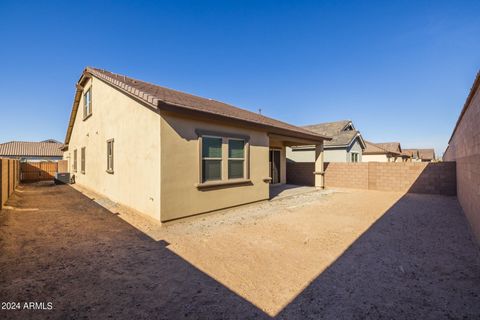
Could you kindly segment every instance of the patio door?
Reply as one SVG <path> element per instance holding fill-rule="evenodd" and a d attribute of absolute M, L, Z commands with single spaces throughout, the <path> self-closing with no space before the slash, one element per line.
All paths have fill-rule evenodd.
<path fill-rule="evenodd" d="M 270 152 L 269 158 L 270 174 L 271 179 L 272 179 L 270 183 L 272 184 L 276 184 L 280 183 L 280 162 L 281 164 L 280 157 L 281 155 L 280 150 L 271 149 Z"/>

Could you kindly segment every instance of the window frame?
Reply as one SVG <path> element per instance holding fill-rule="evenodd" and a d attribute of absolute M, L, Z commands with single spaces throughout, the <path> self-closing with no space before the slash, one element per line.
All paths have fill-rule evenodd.
<path fill-rule="evenodd" d="M 359 161 L 359 153 L 357 152 L 351 152 L 351 156 L 350 158 L 352 159 L 350 159 L 352 163 L 358 163 Z M 354 159 L 354 155 L 355 157 L 355 162 Z"/>
<path fill-rule="evenodd" d="M 92 114 L 92 88 L 91 86 L 84 92 L 83 97 L 83 120 L 85 120 L 91 116 Z M 88 110 L 89 112 L 87 114 L 87 98 L 86 100 L 87 95 L 88 93 L 89 99 L 89 106 Z"/>
<path fill-rule="evenodd" d="M 241 138 L 234 138 L 228 137 L 224 139 L 226 139 L 227 149 L 227 180 L 232 180 L 245 179 L 246 177 L 246 150 L 245 152 L 246 147 L 246 143 L 245 139 Z M 240 178 L 230 178 L 230 176 L 228 168 L 230 161 L 243 161 L 243 176 Z M 230 158 L 230 154 L 229 143 L 231 140 L 238 141 L 242 141 L 243 143 L 243 157 L 241 158 Z"/>
<path fill-rule="evenodd" d="M 110 139 L 108 140 L 107 141 L 107 167 L 106 172 L 110 174 L 113 174 L 114 172 L 114 147 L 114 139 Z M 111 144 L 111 149 L 110 147 Z M 110 153 L 111 151 L 111 155 Z"/>
<path fill-rule="evenodd" d="M 198 152 L 199 156 L 198 173 L 198 182 L 195 186 L 200 189 L 212 187 L 217 187 L 241 184 L 251 184 L 250 177 L 250 137 L 246 135 L 226 132 L 221 132 L 199 129 L 195 129 L 198 139 Z M 210 138 L 220 138 L 222 142 L 222 158 L 208 158 L 214 160 L 221 160 L 221 180 L 217 180 L 203 181 L 203 137 Z M 244 143 L 243 162 L 244 160 L 243 171 L 243 178 L 236 178 L 228 179 L 228 173 L 229 151 L 228 142 L 230 139 L 235 140 L 242 140 Z M 230 158 L 232 159 L 243 160 L 239 158 Z"/>
<path fill-rule="evenodd" d="M 78 156 L 78 150 L 76 149 L 74 149 L 74 153 L 72 154 L 74 154 L 73 158 L 74 156 L 73 163 L 73 172 L 75 172 L 76 174 L 78 167 L 78 160 L 77 162 Z"/>
<path fill-rule="evenodd" d="M 81 173 L 85 175 L 86 169 L 86 147 L 82 147 L 81 150 L 81 169 L 80 167 Z"/>
<path fill-rule="evenodd" d="M 224 176 L 223 173 L 223 160 L 224 156 L 223 143 L 224 145 L 223 137 L 219 136 L 211 135 L 203 135 L 201 138 L 200 151 L 201 155 L 200 180 L 201 183 L 206 183 L 213 182 L 222 181 Z M 219 158 L 213 157 L 215 158 L 205 157 L 204 158 L 203 151 L 203 142 L 204 138 L 207 138 L 220 139 L 221 143 L 221 157 Z M 208 160 L 215 161 L 221 160 L 220 161 L 220 179 L 214 180 L 206 180 L 204 179 L 203 170 L 203 165 L 204 161 L 210 161 Z"/>

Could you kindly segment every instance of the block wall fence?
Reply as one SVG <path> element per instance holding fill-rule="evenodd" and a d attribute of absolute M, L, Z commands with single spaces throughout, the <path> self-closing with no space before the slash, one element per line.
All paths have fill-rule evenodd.
<path fill-rule="evenodd" d="M 471 228 L 479 244 L 480 244 L 480 89 L 480 73 L 479 73 L 470 92 L 459 118 L 444 155 L 443 159 L 447 161 L 456 161 L 457 187 L 457 196 L 460 204 L 471 226 Z"/>
<path fill-rule="evenodd" d="M 347 188 L 366 189 L 386 191 L 397 191 L 417 193 L 435 194 L 452 195 L 456 195 L 456 179 L 455 162 L 423 163 L 391 163 L 370 162 L 366 163 L 325 163 L 325 187 L 330 188 Z M 302 185 L 314 185 L 313 181 L 314 163 L 307 163 L 287 162 L 287 183 Z"/>

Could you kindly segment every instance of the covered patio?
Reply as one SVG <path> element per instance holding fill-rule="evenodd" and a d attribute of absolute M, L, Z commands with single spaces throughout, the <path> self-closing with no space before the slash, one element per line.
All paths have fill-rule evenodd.
<path fill-rule="evenodd" d="M 286 147 L 297 146 L 315 146 L 315 169 L 312 173 L 315 177 L 314 188 L 324 188 L 324 140 L 329 140 L 332 138 L 326 137 L 318 140 L 314 140 L 274 134 L 269 134 L 270 141 L 269 146 L 269 166 L 270 188 L 270 199 L 273 196 L 277 196 L 281 193 L 285 193 L 288 189 L 290 194 L 292 193 L 291 189 L 298 188 L 303 188 L 306 186 L 300 186 L 290 185 L 287 187 L 279 188 L 279 186 L 286 185 L 287 183 Z"/>

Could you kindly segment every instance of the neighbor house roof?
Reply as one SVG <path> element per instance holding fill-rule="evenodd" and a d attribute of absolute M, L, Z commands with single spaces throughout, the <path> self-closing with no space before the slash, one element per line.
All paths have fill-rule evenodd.
<path fill-rule="evenodd" d="M 96 68 L 87 67 L 84 71 L 77 85 L 77 90 L 69 126 L 66 137 L 65 144 L 68 144 L 82 90 L 82 86 L 84 79 L 94 76 L 130 96 L 142 102 L 155 109 L 189 112 L 238 121 L 269 129 L 272 133 L 285 134 L 299 138 L 309 139 L 315 141 L 329 140 L 330 138 L 284 122 L 280 121 L 221 102 L 170 89 L 132 78 Z"/>
<path fill-rule="evenodd" d="M 407 154 L 409 156 L 414 158 L 417 157 L 417 158 L 419 157 L 418 150 L 419 149 L 402 149 L 403 153 Z"/>
<path fill-rule="evenodd" d="M 434 149 L 418 149 L 419 155 L 422 160 L 434 160 L 435 158 L 435 154 Z"/>
<path fill-rule="evenodd" d="M 420 159 L 425 160 L 434 160 L 435 158 L 435 154 L 434 149 L 404 149 L 402 150 L 410 155 L 410 156 L 415 157 L 415 156 Z"/>
<path fill-rule="evenodd" d="M 365 141 L 366 145 L 366 149 L 363 152 L 363 154 L 388 154 L 401 155 L 401 151 L 398 150 L 396 145 L 397 143 L 399 148 L 399 143 L 397 142 L 379 143 L 375 143 L 367 141 Z"/>
<path fill-rule="evenodd" d="M 365 144 L 363 139 L 361 136 L 359 131 L 354 128 L 351 120 L 341 120 L 341 121 L 322 123 L 312 125 L 302 126 L 306 129 L 324 135 L 332 137 L 332 140 L 324 142 L 326 147 L 332 146 L 346 146 L 350 145 L 355 138 L 359 137 L 361 143 L 363 148 L 365 148 Z M 349 130 L 344 130 L 350 126 L 352 128 Z"/>
<path fill-rule="evenodd" d="M 401 154 L 402 152 L 402 150 L 399 142 L 387 142 L 383 143 L 375 143 L 378 147 L 382 148 L 392 153 L 396 153 Z"/>
<path fill-rule="evenodd" d="M 50 157 L 60 157 L 64 154 L 61 150 L 63 144 L 58 142 L 53 142 L 56 140 L 47 140 L 43 142 L 33 142 L 13 141 L 0 144 L 0 156 L 27 156 Z"/>

